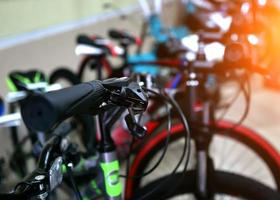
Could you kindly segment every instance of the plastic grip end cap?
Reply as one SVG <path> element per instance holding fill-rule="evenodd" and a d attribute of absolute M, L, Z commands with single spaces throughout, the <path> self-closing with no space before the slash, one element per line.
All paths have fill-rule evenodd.
<path fill-rule="evenodd" d="M 24 122 L 28 129 L 32 130 L 33 131 L 39 131 L 46 132 L 53 128 L 56 122 L 57 122 L 56 115 L 55 116 L 56 111 L 54 107 L 52 105 L 47 99 L 43 98 L 39 95 L 35 96 L 32 96 L 32 100 L 28 98 L 22 103 L 21 108 L 21 114 Z"/>

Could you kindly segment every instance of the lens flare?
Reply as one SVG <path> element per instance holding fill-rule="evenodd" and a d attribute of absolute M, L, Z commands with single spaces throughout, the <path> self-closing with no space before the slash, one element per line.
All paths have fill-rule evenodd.
<path fill-rule="evenodd" d="M 257 36 L 253 34 L 249 34 L 247 37 L 249 43 L 253 45 L 255 45 L 259 44 L 259 40 Z"/>

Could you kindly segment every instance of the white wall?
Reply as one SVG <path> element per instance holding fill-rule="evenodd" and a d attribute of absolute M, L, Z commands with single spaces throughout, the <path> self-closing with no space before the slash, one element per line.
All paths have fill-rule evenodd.
<path fill-rule="evenodd" d="M 5 82 L 5 78 L 8 73 L 13 70 L 42 69 L 47 75 L 58 66 L 64 65 L 76 70 L 76 67 L 80 59 L 74 54 L 75 40 L 78 33 L 84 33 L 106 35 L 108 28 L 123 28 L 136 34 L 140 33 L 140 26 L 142 19 L 141 13 L 135 12 L 129 16 L 129 20 L 124 21 L 117 18 L 111 19 L 94 24 L 75 30 L 62 33 L 35 41 L 0 50 L 0 95 L 6 95 L 7 89 Z M 170 3 L 164 8 L 164 12 L 163 18 L 166 24 L 172 24 L 176 15 L 176 4 L 172 3 Z"/>

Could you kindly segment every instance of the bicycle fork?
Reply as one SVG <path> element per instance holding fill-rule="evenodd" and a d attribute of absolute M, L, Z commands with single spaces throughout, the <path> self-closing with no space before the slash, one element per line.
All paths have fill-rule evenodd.
<path fill-rule="evenodd" d="M 211 191 L 211 181 L 214 168 L 213 160 L 211 158 L 209 154 L 209 147 L 211 140 L 211 135 L 207 134 L 209 132 L 207 127 L 204 127 L 202 132 L 198 131 L 197 139 L 195 139 L 196 148 L 197 152 L 197 173 L 196 192 L 197 190 L 196 197 L 199 199 L 213 199 L 213 195 Z M 210 103 L 206 101 L 203 105 L 202 118 L 204 126 L 205 125 L 209 125 L 210 121 Z"/>
<path fill-rule="evenodd" d="M 186 83 L 188 90 L 188 99 L 190 107 L 188 107 L 188 113 L 192 121 L 197 122 L 201 122 L 205 127 L 196 132 L 193 136 L 197 152 L 196 157 L 197 162 L 196 171 L 196 199 L 213 199 L 213 194 L 211 194 L 211 185 L 210 183 L 213 170 L 214 169 L 212 160 L 209 154 L 209 146 L 212 138 L 209 132 L 207 125 L 209 125 L 212 117 L 211 108 L 211 103 L 208 98 L 208 97 L 204 95 L 206 93 L 204 84 L 204 80 L 200 80 L 195 72 L 190 72 L 188 79 Z M 196 130 L 195 127 L 191 127 L 191 129 Z M 201 100 L 201 94 L 203 95 Z"/>

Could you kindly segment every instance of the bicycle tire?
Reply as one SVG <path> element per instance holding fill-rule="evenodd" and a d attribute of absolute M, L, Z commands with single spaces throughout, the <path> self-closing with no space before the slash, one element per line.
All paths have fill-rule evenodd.
<path fill-rule="evenodd" d="M 273 175 L 273 178 L 279 191 L 280 185 L 280 157 L 278 153 L 266 140 L 250 129 L 243 126 L 238 126 L 234 130 L 230 130 L 230 134 L 225 135 L 240 142 L 246 146 L 258 155 L 260 159 L 264 161 L 270 171 Z M 130 169 L 129 176 L 130 177 L 136 176 L 143 173 L 147 167 L 149 163 L 153 160 L 156 153 L 160 151 L 164 144 L 166 136 L 166 131 L 162 131 L 155 136 L 152 140 L 142 147 L 140 152 L 136 153 Z M 172 126 L 171 133 L 170 144 L 175 141 L 183 137 L 184 129 L 182 124 L 178 123 Z M 131 194 L 134 192 L 135 188 L 139 188 L 141 179 L 126 179 L 126 190 L 125 192 L 127 197 L 131 197 Z M 223 121 L 217 124 L 218 128 L 221 129 L 227 130 L 233 127 L 233 123 Z M 225 131 L 218 131 L 217 134 L 225 134 Z M 159 127 L 159 125 L 155 126 L 151 131 L 152 132 L 158 128 L 155 127 Z"/>
<path fill-rule="evenodd" d="M 250 178 L 231 173 L 220 171 L 214 171 L 210 186 L 211 186 L 211 191 L 215 194 L 225 194 L 233 196 L 241 197 L 247 199 L 265 199 L 276 200 L 280 199 L 280 195 L 277 191 L 273 190 L 266 186 Z M 196 170 L 186 172 L 186 175 L 182 172 L 175 174 L 171 179 L 148 198 L 146 199 L 163 199 L 170 198 L 175 196 L 189 193 L 196 194 Z M 139 190 L 132 199 L 141 199 L 142 194 L 146 194 L 158 185 L 168 177 L 168 175 L 156 180 L 150 183 Z M 171 185 L 178 180 L 182 179 L 180 177 L 184 177 L 182 184 L 177 187 L 173 189 L 170 189 Z"/>
<path fill-rule="evenodd" d="M 57 82 L 58 80 L 63 79 L 67 81 L 73 85 L 75 85 L 81 83 L 81 81 L 73 72 L 68 69 L 64 67 L 62 67 L 56 70 L 52 73 L 51 74 L 49 79 L 49 83 L 52 84 Z"/>
<path fill-rule="evenodd" d="M 87 56 L 82 59 L 78 68 L 78 72 L 77 75 L 80 81 L 81 80 L 82 82 L 83 78 L 83 77 L 85 69 L 89 63 L 93 60 L 94 60 L 93 57 L 89 56 Z"/>

